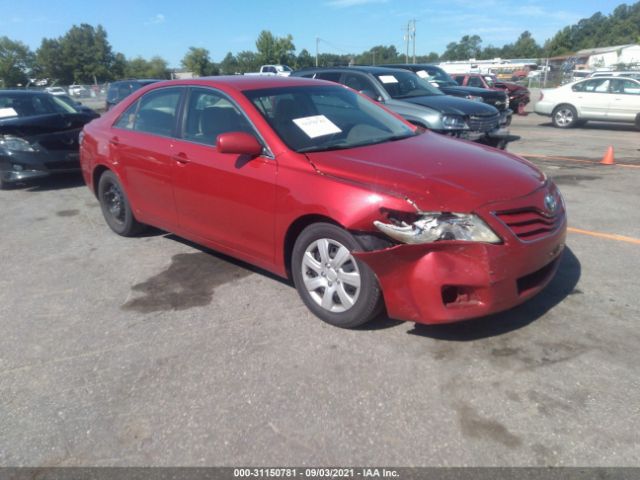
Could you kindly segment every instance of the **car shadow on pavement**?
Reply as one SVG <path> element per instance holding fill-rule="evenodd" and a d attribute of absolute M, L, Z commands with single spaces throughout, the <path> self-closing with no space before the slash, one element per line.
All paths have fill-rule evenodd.
<path fill-rule="evenodd" d="M 176 235 L 172 233 L 168 233 L 154 228 L 152 233 L 151 230 L 147 236 L 160 235 L 164 234 L 165 238 L 178 242 L 207 254 L 211 255 L 240 269 L 246 270 L 268 277 L 281 283 L 290 286 L 294 288 L 292 281 L 288 280 L 261 268 L 243 261 L 208 248 Z"/>
<path fill-rule="evenodd" d="M 85 183 L 81 173 L 60 174 L 42 178 L 40 179 L 29 180 L 10 187 L 17 190 L 20 189 L 30 192 L 42 192 L 59 190 L 72 188 L 76 188 L 81 186 L 85 186 Z"/>
<path fill-rule="evenodd" d="M 581 263 L 568 246 L 563 255 L 556 275 L 547 287 L 537 295 L 523 304 L 505 312 L 457 323 L 438 325 L 430 325 L 416 324 L 414 328 L 406 333 L 442 340 L 460 342 L 471 341 L 501 335 L 526 326 L 535 321 L 570 295 L 582 293 L 576 287 L 581 275 Z"/>
<path fill-rule="evenodd" d="M 571 128 L 571 130 L 597 130 L 601 131 L 605 130 L 610 131 L 619 131 L 623 132 L 625 131 L 634 132 L 638 131 L 635 126 L 631 123 L 614 123 L 598 122 L 590 121 L 584 125 L 579 125 Z M 542 127 L 557 128 L 550 122 L 544 122 L 538 125 Z"/>

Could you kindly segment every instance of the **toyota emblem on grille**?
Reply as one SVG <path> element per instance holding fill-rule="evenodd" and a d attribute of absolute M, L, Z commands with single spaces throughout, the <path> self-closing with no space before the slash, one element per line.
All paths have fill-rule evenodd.
<path fill-rule="evenodd" d="M 551 214 L 555 213 L 555 212 L 557 208 L 557 201 L 555 197 L 551 194 L 550 193 L 545 196 L 544 201 L 544 205 L 546 210 Z"/>

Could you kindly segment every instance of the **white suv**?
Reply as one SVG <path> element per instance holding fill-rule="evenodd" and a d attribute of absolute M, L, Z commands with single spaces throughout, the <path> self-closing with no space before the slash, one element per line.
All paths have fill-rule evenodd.
<path fill-rule="evenodd" d="M 630 78 L 611 76 L 592 78 L 572 83 L 553 89 L 542 90 L 540 99 L 533 110 L 540 115 L 551 116 L 554 126 L 561 128 L 567 128 L 583 124 L 590 120 L 634 123 L 640 129 L 640 81 Z"/>

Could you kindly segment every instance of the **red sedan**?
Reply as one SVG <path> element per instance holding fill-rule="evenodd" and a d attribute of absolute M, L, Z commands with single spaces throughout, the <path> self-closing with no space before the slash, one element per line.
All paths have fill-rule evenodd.
<path fill-rule="evenodd" d="M 355 91 L 332 83 L 301 78 L 221 77 L 214 79 L 162 82 L 143 88 L 85 127 L 81 147 L 81 163 L 85 180 L 99 200 L 106 221 L 114 232 L 132 237 L 146 225 L 156 226 L 293 280 L 302 300 L 320 319 L 343 328 L 361 325 L 385 310 L 390 317 L 422 323 L 446 323 L 489 314 L 513 307 L 538 293 L 554 276 L 564 244 L 566 228 L 564 203 L 557 187 L 529 162 L 505 152 L 418 130 Z"/>

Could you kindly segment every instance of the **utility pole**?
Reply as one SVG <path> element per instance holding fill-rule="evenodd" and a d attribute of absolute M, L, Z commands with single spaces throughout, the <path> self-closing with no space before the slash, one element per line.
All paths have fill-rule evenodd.
<path fill-rule="evenodd" d="M 319 44 L 320 38 L 318 37 L 316 37 L 316 49 L 315 62 L 315 66 L 318 67 L 319 48 Z"/>
<path fill-rule="evenodd" d="M 412 19 L 410 23 L 411 23 L 411 32 L 410 30 L 413 47 L 413 64 L 417 63 L 416 62 L 416 54 L 415 50 L 416 46 L 416 20 Z"/>
<path fill-rule="evenodd" d="M 405 43 L 405 63 L 409 63 L 409 52 L 410 30 L 410 22 L 408 22 L 406 27 L 403 28 L 404 32 L 403 39 Z"/>

